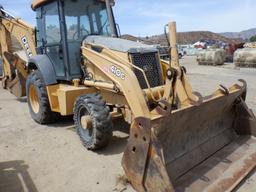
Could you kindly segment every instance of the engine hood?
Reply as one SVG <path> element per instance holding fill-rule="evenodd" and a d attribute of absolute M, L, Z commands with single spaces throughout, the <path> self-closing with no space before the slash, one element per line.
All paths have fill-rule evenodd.
<path fill-rule="evenodd" d="M 156 52 L 158 51 L 154 46 L 146 45 L 142 43 L 132 41 L 119 38 L 110 37 L 98 36 L 89 36 L 83 41 L 83 45 L 89 44 L 93 44 L 105 47 L 115 51 L 127 53 L 141 53 Z"/>

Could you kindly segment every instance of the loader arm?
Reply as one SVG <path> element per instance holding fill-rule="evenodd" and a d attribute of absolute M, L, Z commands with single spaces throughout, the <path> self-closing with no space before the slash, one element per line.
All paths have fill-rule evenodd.
<path fill-rule="evenodd" d="M 133 113 L 134 118 L 143 116 L 149 118 L 150 118 L 150 115 L 148 107 L 144 97 L 143 92 L 139 86 L 138 80 L 137 79 L 133 71 L 127 66 L 110 58 L 96 52 L 88 48 L 84 47 L 83 46 L 82 51 L 83 55 L 101 71 L 110 78 L 110 79 L 122 92 Z M 119 76 L 113 71 L 113 67 L 114 68 L 120 71 L 123 75 L 123 77 Z M 139 99 L 134 99 L 132 98 L 137 98 Z"/>
<path fill-rule="evenodd" d="M 27 59 L 36 54 L 35 32 L 34 28 L 20 19 L 14 17 L 6 11 L 1 7 L 0 10 L 0 54 L 3 60 L 3 78 L 2 76 L 3 84 L 2 82 L 4 88 L 9 89 L 11 93 L 18 97 L 25 96 L 25 81 L 28 75 L 25 69 L 25 65 L 27 61 Z M 14 38 L 18 42 L 22 50 L 15 50 L 15 46 L 13 42 Z"/>

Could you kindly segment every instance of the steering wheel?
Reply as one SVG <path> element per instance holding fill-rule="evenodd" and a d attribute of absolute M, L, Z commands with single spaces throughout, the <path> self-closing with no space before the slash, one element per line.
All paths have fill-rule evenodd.
<path fill-rule="evenodd" d="M 82 28 L 81 27 L 80 32 L 82 35 L 80 36 L 84 37 L 89 35 L 91 33 L 86 29 Z M 76 31 L 73 35 L 73 40 L 78 40 L 79 39 L 78 35 L 78 31 Z M 86 35 L 83 35 L 83 32 L 86 32 Z M 77 35 L 77 39 L 76 37 Z"/>

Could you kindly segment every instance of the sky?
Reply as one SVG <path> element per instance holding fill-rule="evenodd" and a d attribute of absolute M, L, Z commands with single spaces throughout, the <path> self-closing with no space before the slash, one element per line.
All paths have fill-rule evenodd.
<path fill-rule="evenodd" d="M 177 21 L 177 31 L 195 31 L 200 30 L 218 32 L 237 32 L 252 28 L 256 28 L 255 15 L 256 5 L 255 0 L 157 0 L 116 0 L 116 4 L 114 8 L 114 12 L 116 20 L 120 27 L 122 34 L 129 34 L 137 36 L 147 36 L 159 34 L 162 34 L 164 30 L 164 25 L 171 21 Z M 35 13 L 30 9 L 31 0 L 0 0 L 0 4 L 7 10 L 14 14 L 15 16 L 20 17 L 35 26 Z"/>

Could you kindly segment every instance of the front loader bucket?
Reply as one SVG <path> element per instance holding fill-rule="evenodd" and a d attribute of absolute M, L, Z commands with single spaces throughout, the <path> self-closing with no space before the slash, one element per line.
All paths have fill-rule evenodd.
<path fill-rule="evenodd" d="M 256 119 L 253 113 L 247 106 L 244 101 L 246 93 L 246 85 L 243 86 L 235 85 L 228 90 L 224 91 L 219 90 L 211 96 L 204 98 L 201 104 L 192 106 L 174 111 L 167 115 L 154 119 L 139 118 L 135 119 L 131 127 L 130 138 L 124 154 L 122 164 L 129 181 L 137 191 L 179 192 L 188 191 L 194 192 L 205 191 L 231 191 L 256 167 Z"/>

